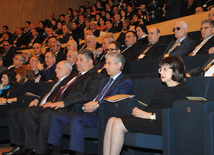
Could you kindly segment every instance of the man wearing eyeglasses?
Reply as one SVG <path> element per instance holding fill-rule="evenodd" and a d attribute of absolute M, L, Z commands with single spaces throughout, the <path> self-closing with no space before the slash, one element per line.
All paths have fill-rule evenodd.
<path fill-rule="evenodd" d="M 187 36 L 188 30 L 188 26 L 186 22 L 185 21 L 181 21 L 176 23 L 172 31 L 174 32 L 174 35 L 177 40 L 175 41 L 171 41 L 167 47 L 165 53 L 164 52 L 164 57 L 173 56 L 184 56 L 190 54 L 195 44 L 195 41 L 191 39 Z"/>
<path fill-rule="evenodd" d="M 214 36 L 213 38 L 214 32 L 214 21 L 209 19 L 206 20 L 202 21 L 201 26 L 201 34 L 202 38 L 198 41 L 197 41 L 195 46 L 190 55 L 188 56 L 193 56 L 203 54 L 212 54 L 214 53 L 214 49 L 210 47 L 214 47 Z"/>
<path fill-rule="evenodd" d="M 13 48 L 12 47 L 12 42 L 11 42 L 7 40 L 6 40 L 4 41 L 3 42 L 3 48 L 4 48 L 2 52 L 1 50 L 1 54 L 4 56 L 3 63 L 4 66 L 7 67 L 11 66 L 13 63 L 13 58 L 16 52 L 17 51 Z"/>
<path fill-rule="evenodd" d="M 13 59 L 13 65 L 9 66 L 8 69 L 13 70 L 14 70 L 24 64 L 25 60 L 24 56 L 21 54 L 15 54 L 14 58 Z"/>

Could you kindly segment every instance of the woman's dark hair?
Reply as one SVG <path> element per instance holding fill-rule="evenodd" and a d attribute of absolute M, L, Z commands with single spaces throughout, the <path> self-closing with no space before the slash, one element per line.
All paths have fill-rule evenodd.
<path fill-rule="evenodd" d="M 44 29 L 45 25 L 44 21 L 39 21 L 39 23 L 42 23 Z"/>
<path fill-rule="evenodd" d="M 80 8 L 83 8 L 85 13 L 86 11 L 86 10 L 84 6 L 80 6 L 79 8 L 79 12 L 80 12 Z"/>
<path fill-rule="evenodd" d="M 172 79 L 174 81 L 180 82 L 185 81 L 186 81 L 186 71 L 184 62 L 182 58 L 178 56 L 172 56 L 164 58 L 163 58 L 160 63 L 159 65 L 160 67 L 164 65 L 169 65 L 169 67 L 173 70 Z"/>
<path fill-rule="evenodd" d="M 105 26 L 105 18 L 101 16 L 98 21 L 98 26 L 101 26 L 100 21 L 100 19 L 103 19 L 104 23 Z"/>
<path fill-rule="evenodd" d="M 113 16 L 113 13 L 111 11 L 107 11 L 106 14 L 108 13 L 112 19 Z"/>
<path fill-rule="evenodd" d="M 20 74 L 21 78 L 20 82 L 19 83 L 19 84 L 23 84 L 26 78 L 30 80 L 33 80 L 34 82 L 35 78 L 33 71 L 31 67 L 27 65 L 21 65 L 21 66 L 15 69 L 16 74 Z"/>
<path fill-rule="evenodd" d="M 16 81 L 16 77 L 15 79 L 16 73 L 14 71 L 10 70 L 6 70 L 2 72 L 1 73 L 1 78 L 3 74 L 7 75 L 9 81 L 8 85 L 11 85 L 12 86 L 16 84 L 17 82 Z"/>
<path fill-rule="evenodd" d="M 147 34 L 148 32 L 146 26 L 144 24 L 140 24 L 135 27 L 135 32 L 137 27 L 141 28 L 143 32 Z"/>
<path fill-rule="evenodd" d="M 119 12 L 122 19 L 121 11 L 124 11 L 125 13 L 125 20 L 127 17 L 127 13 L 125 9 L 121 9 Z"/>
<path fill-rule="evenodd" d="M 69 15 L 70 19 L 73 19 L 73 9 L 71 8 L 66 9 L 69 10 L 71 13 L 70 17 Z"/>
<path fill-rule="evenodd" d="M 97 12 L 97 8 L 96 4 L 91 5 L 94 6 L 96 9 Z M 92 7 L 91 6 L 91 8 L 92 8 Z M 92 9 L 92 11 L 93 11 L 93 10 Z"/>

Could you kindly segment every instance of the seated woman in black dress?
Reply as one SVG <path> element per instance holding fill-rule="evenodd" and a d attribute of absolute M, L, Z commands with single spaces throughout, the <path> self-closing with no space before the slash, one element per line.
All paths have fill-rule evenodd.
<path fill-rule="evenodd" d="M 162 109 L 167 108 L 172 108 L 174 101 L 182 99 L 186 99 L 186 96 L 191 96 L 191 92 L 189 88 L 186 83 L 185 68 L 183 61 L 179 56 L 175 56 L 173 57 L 167 57 L 163 59 L 160 63 L 159 71 L 161 80 L 164 84 L 161 88 L 158 89 L 152 97 L 148 106 L 143 110 L 141 110 L 136 107 L 133 109 L 132 114 L 134 116 L 129 116 L 118 118 L 114 117 L 110 118 L 107 124 L 105 133 L 104 142 L 104 149 L 103 151 L 104 155 L 119 155 L 123 145 L 124 137 L 125 132 L 139 132 L 147 134 L 162 135 Z"/>
<path fill-rule="evenodd" d="M 7 117 L 7 111 L 11 108 L 26 108 L 30 102 L 31 97 L 32 99 L 36 98 L 31 96 L 26 96 L 26 92 L 34 93 L 35 95 L 36 91 L 36 85 L 34 82 L 34 80 L 35 78 L 32 70 L 31 67 L 27 66 L 28 65 L 23 65 L 18 68 L 15 69 L 16 75 L 16 80 L 18 84 L 14 86 L 9 90 L 5 96 L 0 98 L 0 105 L 1 103 L 0 110 L 0 117 Z"/>

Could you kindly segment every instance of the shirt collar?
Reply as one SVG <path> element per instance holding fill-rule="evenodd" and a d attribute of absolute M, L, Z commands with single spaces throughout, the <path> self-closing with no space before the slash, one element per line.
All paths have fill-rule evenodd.
<path fill-rule="evenodd" d="M 110 78 L 113 78 L 114 82 L 117 78 L 122 72 L 121 72 L 116 75 Z"/>

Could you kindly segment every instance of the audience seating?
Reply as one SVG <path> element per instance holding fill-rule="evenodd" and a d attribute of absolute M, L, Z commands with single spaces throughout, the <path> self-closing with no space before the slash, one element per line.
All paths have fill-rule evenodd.
<path fill-rule="evenodd" d="M 149 104 L 149 101 L 154 92 L 161 84 L 160 79 L 158 78 L 145 78 L 143 79 L 133 79 L 134 85 L 132 90 L 132 94 L 135 94 L 135 99 L 129 99 L 115 103 L 109 103 L 101 105 L 98 111 L 99 119 L 99 130 L 96 128 L 85 128 L 85 136 L 88 140 L 88 138 L 92 138 L 93 140 L 98 139 L 98 150 L 99 154 L 102 154 L 103 136 L 104 136 L 105 128 L 107 122 L 110 117 L 116 117 L 126 115 L 131 115 L 133 108 L 137 106 L 143 110 L 144 106 L 140 105 L 138 101 L 140 100 L 146 104 Z M 126 133 L 125 140 L 124 144 L 132 148 L 127 151 L 133 152 L 134 148 L 139 151 L 139 148 L 141 148 L 143 152 L 146 148 L 146 151 L 153 151 L 158 152 L 163 151 L 164 154 L 168 154 L 173 155 L 177 153 L 178 148 L 183 146 L 177 146 L 177 129 L 176 120 L 180 117 L 174 118 L 174 109 L 163 109 L 163 136 L 156 135 L 152 135 L 140 133 Z M 212 84 L 213 84 L 214 80 L 213 78 L 192 77 L 187 79 L 187 82 L 190 87 L 192 91 L 193 96 L 200 96 L 206 98 L 210 100 L 214 100 Z M 68 136 L 70 131 L 68 125 L 63 132 Z M 189 101 L 181 101 L 184 102 L 191 102 Z M 93 142 L 97 143 L 96 141 Z"/>
<path fill-rule="evenodd" d="M 161 62 L 161 57 L 160 59 L 142 60 L 144 61 L 130 62 L 129 64 L 128 75 L 132 78 L 152 78 L 159 77 L 158 71 L 160 60 Z M 182 57 L 184 61 L 186 68 L 187 71 L 191 71 L 190 70 L 198 67 L 202 65 L 206 62 L 207 62 L 211 55 L 207 54 L 204 55 L 192 56 L 193 57 L 187 56 Z"/>

